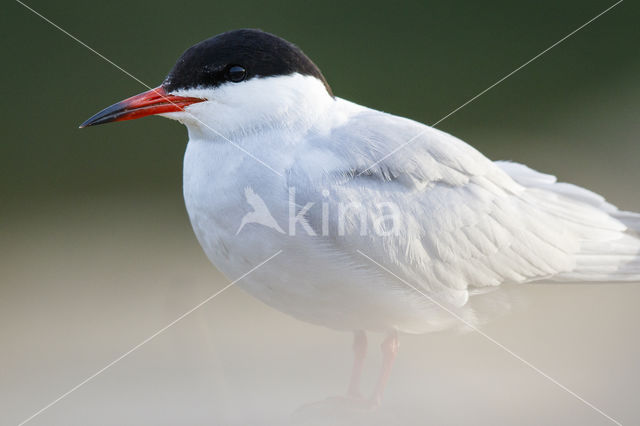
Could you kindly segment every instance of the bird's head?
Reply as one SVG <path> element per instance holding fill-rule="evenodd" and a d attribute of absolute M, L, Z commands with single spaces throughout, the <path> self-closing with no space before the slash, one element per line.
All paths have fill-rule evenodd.
<path fill-rule="evenodd" d="M 256 29 L 242 29 L 224 33 L 198 43 L 184 52 L 161 85 L 157 87 L 119 102 L 99 112 L 82 124 L 80 128 L 106 123 L 140 118 L 151 115 L 158 115 L 177 120 L 187 125 L 190 130 L 207 133 L 242 131 L 280 121 L 280 125 L 300 116 L 312 117 L 314 107 L 334 101 L 332 91 L 317 66 L 295 45 L 274 35 Z"/>

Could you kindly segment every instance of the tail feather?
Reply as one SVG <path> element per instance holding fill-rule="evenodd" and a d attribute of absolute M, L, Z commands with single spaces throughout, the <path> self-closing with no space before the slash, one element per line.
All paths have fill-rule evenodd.
<path fill-rule="evenodd" d="M 572 271 L 563 272 L 551 278 L 555 281 L 596 281 L 600 282 L 613 281 L 640 281 L 640 214 L 621 210 L 609 203 L 600 195 L 581 187 L 567 183 L 559 183 L 554 176 L 538 172 L 518 163 L 506 162 L 495 163 L 521 185 L 530 190 L 528 194 L 538 202 L 543 203 L 546 211 L 563 221 L 564 225 L 579 242 L 579 249 L 575 256 L 575 266 Z"/>

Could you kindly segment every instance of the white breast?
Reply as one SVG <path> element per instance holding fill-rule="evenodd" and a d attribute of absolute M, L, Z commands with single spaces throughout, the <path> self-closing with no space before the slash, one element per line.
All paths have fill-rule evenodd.
<path fill-rule="evenodd" d="M 639 215 L 619 211 L 584 189 L 556 183 L 554 179 L 511 165 L 493 162 L 459 139 L 419 123 L 329 97 L 322 84 L 314 79 L 297 75 L 248 82 L 236 92 L 241 100 L 194 103 L 193 109 L 208 125 L 180 116 L 189 129 L 190 139 L 184 161 L 184 197 L 193 228 L 209 259 L 232 281 L 275 254 L 282 253 L 237 283 L 251 294 L 277 309 L 301 319 L 339 329 L 387 330 L 393 328 L 407 332 L 426 332 L 460 323 L 428 298 L 436 299 L 468 322 L 487 319 L 475 303 L 488 308 L 489 317 L 508 307 L 502 293 L 489 291 L 504 283 L 523 283 L 542 279 L 563 280 L 632 280 L 640 276 L 640 240 L 627 232 L 628 227 L 638 230 Z M 356 212 L 349 215 L 345 235 L 340 235 L 336 204 L 362 203 L 370 213 L 380 203 L 393 202 L 400 212 L 402 232 L 384 237 L 371 231 L 361 236 Z M 316 204 L 305 216 L 318 235 L 326 224 L 330 235 L 312 236 L 297 222 L 293 228 L 290 221 L 309 201 Z M 320 205 L 326 191 L 330 213 L 326 220 Z M 389 270 L 421 290 L 422 295 L 393 277 Z M 290 214 L 290 188 L 296 191 L 294 214 Z M 362 253 L 384 266 L 387 272 L 364 257 Z"/>
<path fill-rule="evenodd" d="M 305 146 L 283 150 L 271 155 L 259 146 L 269 146 L 302 136 L 293 131 L 288 132 L 275 131 L 234 141 L 252 152 L 261 153 L 264 161 L 284 174 L 279 176 L 228 142 L 190 138 L 184 160 L 184 200 L 195 234 L 211 262 L 231 281 L 241 276 L 258 264 L 282 249 L 282 253 L 236 284 L 271 307 L 305 321 L 338 329 L 360 329 L 383 331 L 393 328 L 409 332 L 421 332 L 453 326 L 455 322 L 448 314 L 429 304 L 398 283 L 393 284 L 387 275 L 357 254 L 333 251 L 320 236 L 310 236 L 300 224 L 295 224 L 295 235 L 291 235 L 289 203 L 291 181 L 285 173 L 297 162 L 315 168 L 318 162 L 327 164 L 333 162 L 331 158 L 320 158 Z M 259 223 L 246 223 L 238 234 L 244 216 L 256 211 L 247 199 L 248 187 L 263 201 L 282 231 Z M 304 192 L 306 188 L 296 187 L 296 191 Z M 303 206 L 296 206 L 296 213 Z"/>

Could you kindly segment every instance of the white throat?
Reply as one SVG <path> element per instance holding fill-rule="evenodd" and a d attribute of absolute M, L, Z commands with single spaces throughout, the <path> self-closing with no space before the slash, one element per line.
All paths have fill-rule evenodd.
<path fill-rule="evenodd" d="M 285 130 L 305 131 L 323 121 L 335 100 L 327 91 L 323 83 L 314 77 L 295 73 L 290 75 L 262 78 L 256 78 L 240 83 L 227 83 L 215 88 L 198 88 L 175 91 L 176 95 L 205 98 L 207 101 L 191 105 L 183 112 L 163 114 L 165 117 L 177 120 L 186 125 L 191 139 L 221 140 L 242 138 L 260 132 L 277 129 Z"/>

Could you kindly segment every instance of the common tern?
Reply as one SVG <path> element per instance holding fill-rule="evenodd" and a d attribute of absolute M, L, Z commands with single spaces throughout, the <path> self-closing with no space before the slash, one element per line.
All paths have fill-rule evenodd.
<path fill-rule="evenodd" d="M 366 331 L 385 333 L 381 374 L 369 401 L 378 405 L 398 347 L 397 333 L 422 333 L 482 322 L 489 313 L 473 309 L 473 301 L 494 296 L 499 286 L 537 281 L 572 282 L 638 281 L 640 277 L 640 214 L 619 210 L 599 195 L 514 162 L 491 161 L 468 144 L 444 132 L 415 121 L 367 108 L 335 96 L 320 70 L 298 47 L 272 34 L 250 28 L 219 34 L 186 50 L 160 86 L 110 106 L 87 120 L 81 127 L 160 114 L 187 126 L 189 138 L 184 159 L 184 199 L 193 230 L 210 261 L 228 277 L 238 277 L 281 249 L 281 254 L 236 284 L 265 303 L 296 318 L 335 329 L 354 331 L 355 360 L 347 395 L 359 396 L 359 381 L 367 344 Z"/>

